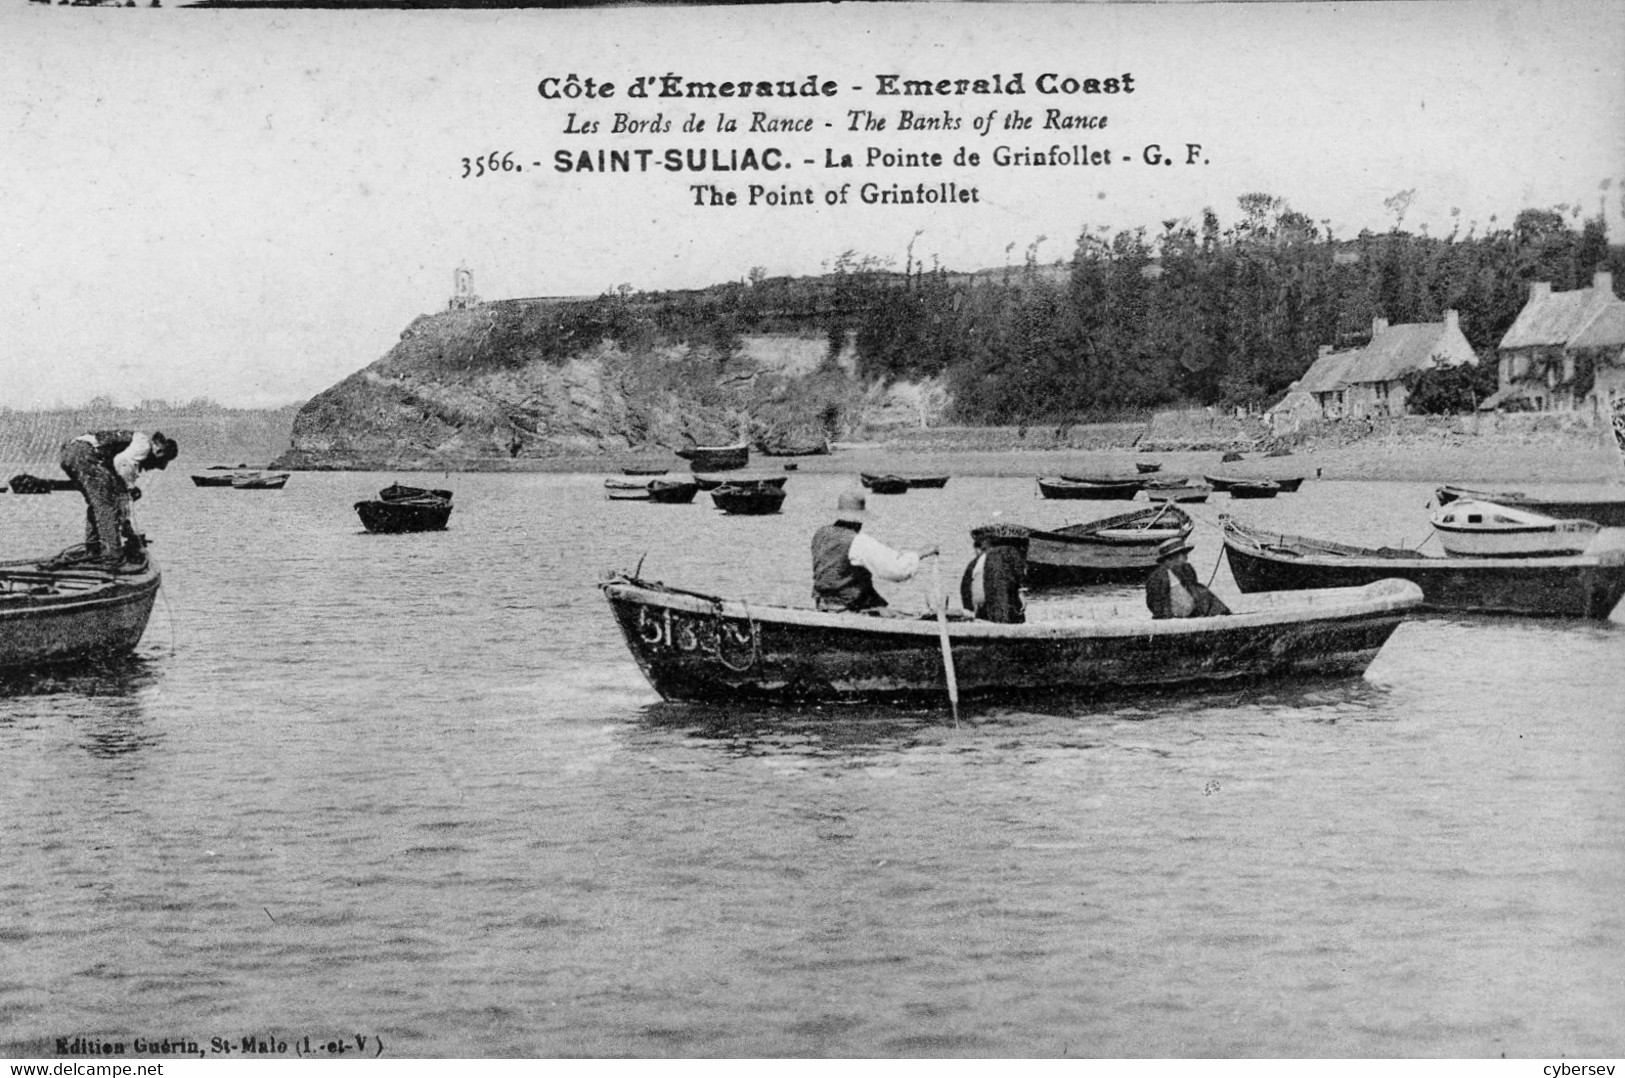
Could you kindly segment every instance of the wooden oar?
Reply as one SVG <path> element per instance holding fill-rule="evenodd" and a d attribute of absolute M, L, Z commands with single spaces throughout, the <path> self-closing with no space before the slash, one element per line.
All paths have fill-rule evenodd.
<path fill-rule="evenodd" d="M 951 648 L 946 615 L 946 598 L 941 588 L 939 567 L 941 555 L 933 554 L 933 605 L 936 609 L 942 653 L 949 698 L 955 726 L 959 726 L 957 680 Z"/>

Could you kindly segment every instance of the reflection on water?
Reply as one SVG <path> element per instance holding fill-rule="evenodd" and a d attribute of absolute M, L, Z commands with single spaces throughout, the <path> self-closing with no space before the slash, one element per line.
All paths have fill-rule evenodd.
<path fill-rule="evenodd" d="M 1621 624 L 1424 616 L 1401 625 L 1365 676 L 965 706 L 955 727 L 944 699 L 895 706 L 707 707 L 661 703 L 638 672 L 595 584 L 601 570 L 621 565 L 702 592 L 806 606 L 809 539 L 851 477 L 796 476 L 780 516 L 730 519 L 707 507 L 605 502 L 599 476 L 469 475 L 446 479 L 459 506 L 444 534 L 365 536 L 349 507 L 395 476 L 298 473 L 283 492 L 212 491 L 159 480 L 141 507 L 165 571 L 164 595 L 137 658 L 114 667 L 33 673 L 0 681 L 0 941 L 0 1054 L 50 1055 L 57 1036 L 382 1034 L 394 1056 L 655 1055 L 1618 1055 L 1623 1028 L 1625 743 L 1615 683 L 1625 661 Z M 881 539 L 945 549 L 945 580 L 971 557 L 968 525 L 993 512 L 1047 528 L 1089 517 L 1089 506 L 1036 500 L 1030 480 L 954 478 L 947 489 L 871 501 Z M 1237 511 L 1262 526 L 1377 545 L 1414 540 L 1427 492 L 1421 484 L 1309 484 L 1302 493 Z M 21 549 L 55 549 L 81 525 L 78 506 L 40 498 L 8 509 Z M 1201 524 L 1193 563 L 1233 595 L 1213 529 Z M 924 610 L 929 582 L 882 586 L 901 610 Z M 1108 589 L 1054 600 L 1140 605 L 1135 589 Z"/>

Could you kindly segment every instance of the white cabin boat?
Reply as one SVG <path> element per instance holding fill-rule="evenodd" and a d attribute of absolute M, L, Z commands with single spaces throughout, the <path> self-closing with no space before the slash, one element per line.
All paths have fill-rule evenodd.
<path fill-rule="evenodd" d="M 1474 499 L 1459 499 L 1434 508 L 1430 520 L 1447 555 L 1470 557 L 1556 557 L 1580 554 L 1588 548 L 1600 530 L 1600 525 L 1590 520 L 1565 520 L 1497 503 Z"/>

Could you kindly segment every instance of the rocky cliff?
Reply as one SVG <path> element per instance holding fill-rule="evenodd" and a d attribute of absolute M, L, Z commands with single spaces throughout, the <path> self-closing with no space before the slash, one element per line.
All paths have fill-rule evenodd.
<path fill-rule="evenodd" d="M 659 304 L 639 308 L 611 296 L 596 300 L 515 300 L 476 304 L 416 318 L 389 353 L 310 400 L 294 420 L 290 449 L 276 465 L 297 468 L 522 468 L 530 460 L 671 449 L 747 439 L 760 448 L 786 448 L 841 437 L 867 412 L 911 417 L 926 405 L 940 413 L 941 395 L 905 389 L 899 394 L 866 392 L 853 377 L 850 344 L 832 356 L 829 332 L 803 329 L 743 330 L 726 319 L 674 319 Z"/>

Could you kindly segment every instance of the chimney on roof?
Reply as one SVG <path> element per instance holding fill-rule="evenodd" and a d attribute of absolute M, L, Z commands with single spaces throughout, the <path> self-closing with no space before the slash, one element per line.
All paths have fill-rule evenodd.
<path fill-rule="evenodd" d="M 1551 286 L 1550 282 L 1545 282 L 1532 282 L 1530 288 L 1530 293 L 1529 298 L 1531 301 L 1549 296 L 1551 291 Z"/>
<path fill-rule="evenodd" d="M 1444 327 L 1446 332 L 1460 332 L 1458 310 L 1450 309 L 1445 312 L 1444 319 Z"/>
<path fill-rule="evenodd" d="M 1612 275 L 1610 271 L 1600 269 L 1595 271 L 1593 281 L 1593 287 L 1606 299 L 1616 298 L 1613 294 Z"/>
<path fill-rule="evenodd" d="M 1374 317 L 1372 325 L 1372 336 L 1374 338 L 1389 327 L 1388 319 L 1380 317 Z"/>

